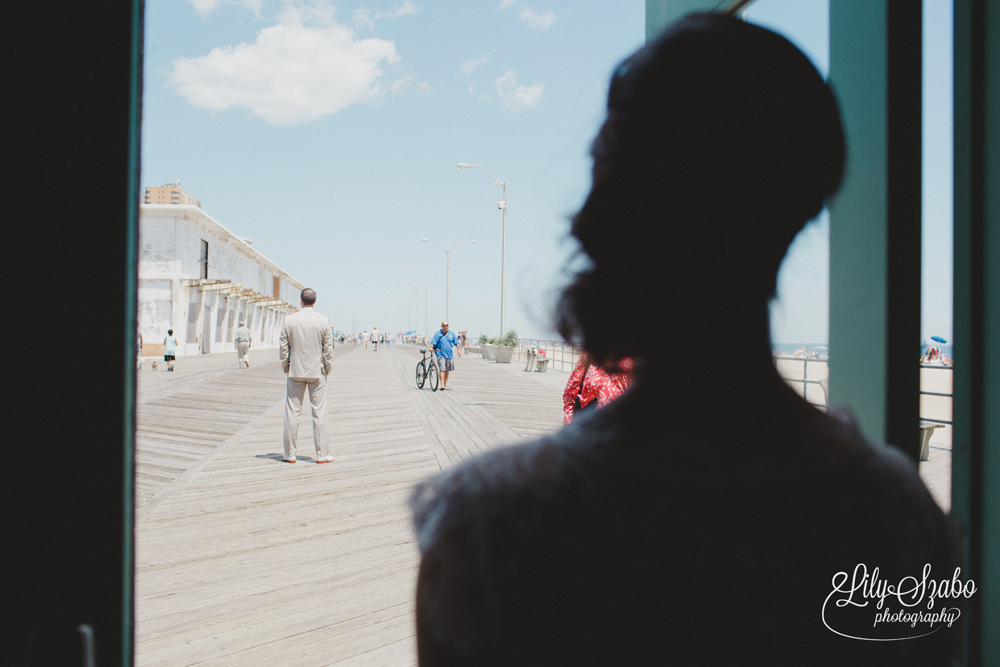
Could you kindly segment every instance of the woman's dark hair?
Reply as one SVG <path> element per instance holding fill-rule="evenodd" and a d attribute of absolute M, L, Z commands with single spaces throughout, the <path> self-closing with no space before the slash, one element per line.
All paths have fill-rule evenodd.
<path fill-rule="evenodd" d="M 172 329 L 168 329 L 168 335 L 173 335 L 173 331 Z"/>
<path fill-rule="evenodd" d="M 732 308 L 763 307 L 774 293 L 777 271 L 791 241 L 839 186 L 844 164 L 844 140 L 835 97 L 809 60 L 788 40 L 770 31 L 717 13 L 687 16 L 619 66 L 610 83 L 607 119 L 593 143 L 594 184 L 585 204 L 573 220 L 571 231 L 592 263 L 565 291 L 559 305 L 558 326 L 567 340 L 580 340 L 595 362 L 612 367 L 620 357 L 652 358 L 651 333 L 677 328 L 680 335 L 687 323 L 709 321 Z"/>

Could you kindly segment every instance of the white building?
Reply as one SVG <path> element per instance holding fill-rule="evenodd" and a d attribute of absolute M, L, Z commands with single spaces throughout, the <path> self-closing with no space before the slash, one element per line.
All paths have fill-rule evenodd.
<path fill-rule="evenodd" d="M 145 356 L 161 356 L 168 328 L 173 330 L 178 343 L 177 355 L 188 355 L 232 350 L 235 330 L 243 314 L 251 331 L 254 349 L 277 347 L 281 327 L 287 314 L 296 311 L 300 292 L 305 286 L 254 249 L 249 240 L 236 236 L 196 205 L 140 205 L 139 230 L 138 322 Z"/>

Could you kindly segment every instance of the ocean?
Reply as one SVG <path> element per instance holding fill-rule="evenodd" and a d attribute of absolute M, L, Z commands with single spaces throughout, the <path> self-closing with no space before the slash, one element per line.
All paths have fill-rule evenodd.
<path fill-rule="evenodd" d="M 805 345 L 807 354 L 815 348 L 821 346 L 828 347 L 827 343 L 772 343 L 771 347 L 774 352 L 793 354 L 796 350 L 800 350 Z M 930 343 L 938 348 L 946 356 L 953 359 L 953 346 L 949 344 L 942 345 L 937 343 Z M 830 356 L 830 350 L 818 350 L 818 352 L 825 356 Z M 922 345 L 921 353 L 925 353 L 925 349 Z"/>
<path fill-rule="evenodd" d="M 807 354 L 817 347 L 827 347 L 827 343 L 772 343 L 771 347 L 773 352 L 789 354 L 793 354 L 797 350 L 801 350 L 804 344 Z M 824 356 L 829 356 L 829 350 L 820 349 L 816 351 Z"/>

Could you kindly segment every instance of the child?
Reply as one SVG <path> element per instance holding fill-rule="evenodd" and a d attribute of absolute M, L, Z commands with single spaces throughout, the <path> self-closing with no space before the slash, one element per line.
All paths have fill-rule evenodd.
<path fill-rule="evenodd" d="M 164 359 L 167 363 L 168 371 L 174 371 L 174 364 L 177 342 L 173 335 L 173 330 L 169 329 L 167 333 L 168 334 L 164 341 Z"/>

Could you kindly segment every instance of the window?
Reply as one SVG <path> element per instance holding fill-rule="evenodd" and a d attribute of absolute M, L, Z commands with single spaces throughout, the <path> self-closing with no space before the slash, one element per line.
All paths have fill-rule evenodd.
<path fill-rule="evenodd" d="M 204 279 L 208 279 L 208 242 L 204 240 L 201 240 L 201 254 L 199 262 L 201 266 L 200 278 Z"/>

